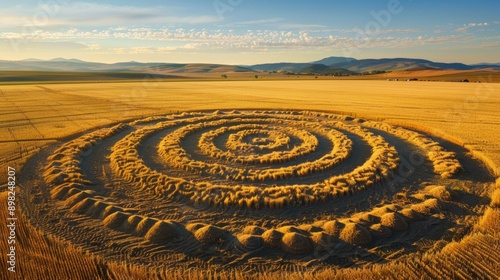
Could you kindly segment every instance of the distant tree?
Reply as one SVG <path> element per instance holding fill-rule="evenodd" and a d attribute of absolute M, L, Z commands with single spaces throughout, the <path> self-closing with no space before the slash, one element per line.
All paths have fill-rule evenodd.
<path fill-rule="evenodd" d="M 258 79 L 260 77 L 257 75 L 255 75 L 255 78 Z"/>
<path fill-rule="evenodd" d="M 225 74 L 222 74 L 221 77 L 225 78 L 229 77 Z"/>

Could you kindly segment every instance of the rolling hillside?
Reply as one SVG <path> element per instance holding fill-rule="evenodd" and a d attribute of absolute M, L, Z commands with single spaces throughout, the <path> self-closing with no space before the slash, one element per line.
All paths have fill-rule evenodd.
<path fill-rule="evenodd" d="M 12 61 L 0 60 L 0 71 L 60 71 L 83 72 L 154 72 L 159 74 L 166 73 L 205 73 L 212 72 L 216 73 L 235 72 L 254 72 L 255 70 L 250 69 L 239 66 L 216 64 L 212 64 L 190 63 L 186 64 L 166 63 L 144 63 L 132 61 L 108 64 L 104 63 L 91 62 L 87 62 L 75 59 L 56 58 L 51 60 L 46 60 L 30 59 L 19 61 Z"/>
<path fill-rule="evenodd" d="M 461 63 L 441 63 L 423 59 L 403 58 L 364 59 L 359 60 L 348 57 L 329 57 L 320 60 L 308 63 L 277 63 L 261 64 L 250 66 L 248 67 L 252 69 L 262 71 L 284 71 L 301 72 L 305 69 L 314 65 L 321 64 L 338 69 L 343 69 L 359 73 L 375 71 L 392 71 L 433 69 L 438 70 L 469 70 L 492 69 L 500 69 L 500 64 L 481 64 L 469 65 Z"/>

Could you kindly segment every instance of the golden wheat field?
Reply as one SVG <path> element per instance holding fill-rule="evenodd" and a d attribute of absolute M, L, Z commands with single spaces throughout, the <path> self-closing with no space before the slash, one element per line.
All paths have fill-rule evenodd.
<path fill-rule="evenodd" d="M 489 82 L 486 75 L 477 83 L 366 81 L 361 80 L 159 81 L 152 79 L 134 82 L 64 84 L 60 83 L 0 85 L 1 206 L 13 205 L 13 212 L 0 210 L 3 222 L 15 216 L 15 246 L 1 240 L 1 271 L 8 271 L 9 261 L 15 260 L 15 279 L 412 279 L 499 279 L 500 268 L 500 84 Z M 14 229 L 2 226 L 2 239 L 8 240 Z"/>

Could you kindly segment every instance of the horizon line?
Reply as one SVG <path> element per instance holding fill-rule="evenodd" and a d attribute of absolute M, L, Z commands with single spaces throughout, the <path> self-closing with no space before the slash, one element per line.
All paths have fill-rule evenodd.
<path fill-rule="evenodd" d="M 1 61 L 19 62 L 32 60 L 37 61 L 41 61 L 45 62 L 57 60 L 76 60 L 88 63 L 98 63 L 112 65 L 110 64 L 127 63 L 153 63 L 176 64 L 213 64 L 218 65 L 241 66 L 249 66 L 261 64 L 268 64 L 291 63 L 309 63 L 313 64 L 318 61 L 321 60 L 334 57 L 337 58 L 344 58 L 347 60 L 362 60 L 373 59 L 377 60 L 388 59 L 406 59 L 425 60 L 436 63 L 444 63 L 451 64 L 458 63 L 471 66 L 472 65 L 499 65 L 500 62 L 485 62 L 467 63 L 456 61 L 452 62 L 448 62 L 436 61 L 424 58 L 412 57 L 395 57 L 361 58 L 338 56 L 327 56 L 314 61 L 275 61 L 263 62 L 251 64 L 232 64 L 216 62 L 179 62 L 157 61 L 138 61 L 136 60 L 124 61 L 106 62 L 90 61 L 72 57 L 73 58 L 57 57 L 47 59 L 43 59 L 32 57 L 20 60 L 16 60 L 0 59 Z"/>

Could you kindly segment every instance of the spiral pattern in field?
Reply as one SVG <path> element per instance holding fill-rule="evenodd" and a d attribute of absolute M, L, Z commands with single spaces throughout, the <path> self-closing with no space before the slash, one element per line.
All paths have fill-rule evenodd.
<path fill-rule="evenodd" d="M 264 248 L 298 255 L 328 251 L 346 244 L 362 247 L 378 246 L 391 238 L 408 238 L 398 232 L 414 232 L 418 223 L 435 223 L 443 211 L 466 205 L 458 202 L 462 195 L 451 187 L 464 183 L 459 178 L 463 169 L 455 153 L 447 150 L 437 141 L 421 133 L 385 123 L 323 112 L 299 111 L 241 111 L 193 112 L 146 118 L 108 128 L 99 129 L 62 144 L 49 155 L 43 178 L 50 189 L 50 197 L 63 211 L 101 221 L 103 227 L 157 244 L 168 244 L 173 240 L 185 240 L 184 249 L 199 243 L 209 246 L 230 246 L 232 255 Z M 411 242 L 416 242 L 428 233 L 412 233 Z M 439 230 L 440 234 L 455 226 L 450 220 Z M 407 170 L 412 157 L 416 157 L 413 170 Z M 429 182 L 422 183 L 420 178 L 413 178 L 415 172 Z M 269 215 L 270 222 L 262 222 L 261 215 Z M 387 202 L 389 195 L 395 198 Z"/>

